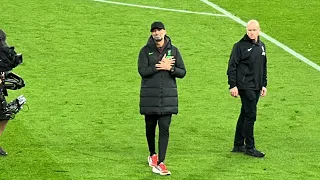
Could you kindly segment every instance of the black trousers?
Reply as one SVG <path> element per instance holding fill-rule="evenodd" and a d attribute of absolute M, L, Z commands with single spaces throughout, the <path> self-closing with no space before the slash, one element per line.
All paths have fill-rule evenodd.
<path fill-rule="evenodd" d="M 245 145 L 246 149 L 248 149 L 255 148 L 254 133 L 254 124 L 256 120 L 257 112 L 257 105 L 260 95 L 260 91 L 258 90 L 241 90 L 243 89 L 239 90 L 239 94 L 241 98 L 242 107 L 241 108 L 241 112 L 238 119 L 236 127 L 234 142 L 234 146 L 241 146 Z"/>
<path fill-rule="evenodd" d="M 166 154 L 169 138 L 169 129 L 172 115 L 170 114 L 168 115 L 145 115 L 146 135 L 150 156 L 154 154 L 156 154 L 155 147 L 155 137 L 156 127 L 158 123 L 159 128 L 159 132 L 158 149 L 159 153 L 158 154 L 158 162 L 164 162 Z"/>

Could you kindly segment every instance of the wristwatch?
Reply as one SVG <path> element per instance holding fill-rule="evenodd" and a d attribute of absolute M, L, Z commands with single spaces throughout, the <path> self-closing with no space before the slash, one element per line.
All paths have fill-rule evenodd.
<path fill-rule="evenodd" d="M 173 65 L 170 70 L 170 72 L 174 72 L 175 68 Z"/>

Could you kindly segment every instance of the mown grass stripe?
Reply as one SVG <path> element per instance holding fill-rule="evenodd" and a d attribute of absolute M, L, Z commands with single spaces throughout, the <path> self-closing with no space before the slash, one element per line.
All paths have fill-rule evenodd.
<path fill-rule="evenodd" d="M 281 48 L 295 57 L 304 62 L 310 66 L 314 68 L 319 71 L 320 71 L 320 66 L 316 64 L 307 58 L 280 42 L 268 35 L 262 32 L 260 32 L 260 35 L 269 41 L 273 43 L 277 46 Z M 218 11 L 222 13 L 226 16 L 240 24 L 244 26 L 246 26 L 246 22 L 245 22 L 238 17 L 237 17 L 233 15 L 229 12 L 215 4 L 207 0 L 200 0 L 213 8 Z"/>
<path fill-rule="evenodd" d="M 166 8 L 157 7 L 153 6 L 149 6 L 134 4 L 125 3 L 112 1 L 102 0 L 94 0 L 94 1 L 107 3 L 121 5 L 134 7 L 143 8 L 152 9 L 168 11 L 178 12 L 182 13 L 197 14 L 202 15 L 215 16 L 219 16 L 224 17 L 226 16 L 222 14 L 218 14 L 203 12 L 199 12 L 183 10 L 174 9 Z"/>

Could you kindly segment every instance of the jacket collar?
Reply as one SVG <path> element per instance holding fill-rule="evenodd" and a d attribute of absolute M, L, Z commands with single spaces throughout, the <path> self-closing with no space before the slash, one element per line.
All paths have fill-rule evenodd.
<path fill-rule="evenodd" d="M 258 39 L 256 43 L 254 40 L 250 39 L 248 35 L 246 33 L 243 38 L 244 41 L 252 43 L 252 44 L 261 45 L 260 36 L 258 36 Z"/>

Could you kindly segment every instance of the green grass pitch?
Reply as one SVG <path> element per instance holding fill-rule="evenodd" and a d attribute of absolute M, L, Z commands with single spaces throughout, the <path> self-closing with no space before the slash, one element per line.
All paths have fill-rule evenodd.
<path fill-rule="evenodd" d="M 268 65 L 268 95 L 258 103 L 258 116 L 255 128 L 256 147 L 267 153 L 264 159 L 256 159 L 240 154 L 230 153 L 233 143 L 234 130 L 240 107 L 240 100 L 230 97 L 227 82 L 226 69 L 232 45 L 242 37 L 246 29 L 227 17 L 203 15 L 148 8 L 144 8 L 86 0 L 1 0 L 1 13 L 0 28 L 6 30 L 8 43 L 24 54 L 24 63 L 12 70 L 25 80 L 26 87 L 17 91 L 10 91 L 8 101 L 22 94 L 26 96 L 28 106 L 10 122 L 0 139 L 0 145 L 10 154 L 6 157 L 0 157 L 0 180 L 87 179 L 161 179 L 165 178 L 152 173 L 146 162 L 148 153 L 144 130 L 144 119 L 139 113 L 139 99 L 140 79 L 137 69 L 137 59 L 139 50 L 146 42 L 149 35 L 149 25 L 156 20 L 164 21 L 168 34 L 183 56 L 187 70 L 186 78 L 178 80 L 179 100 L 179 116 L 173 116 L 166 160 L 167 165 L 172 174 L 168 179 L 217 179 L 221 180 L 238 179 L 248 180 L 295 179 L 319 179 L 320 160 L 319 156 L 320 72 L 263 38 L 267 47 Z M 319 36 L 320 28 L 318 22 L 320 2 L 316 0 L 303 2 L 299 0 L 270 1 L 254 0 L 243 1 L 233 0 L 217 0 L 213 2 L 244 21 L 256 18 L 260 22 L 262 31 L 288 46 L 320 66 Z M 114 0 L 123 3 L 190 11 L 222 14 L 199 0 L 171 0 L 158 1 L 140 0 Z"/>

